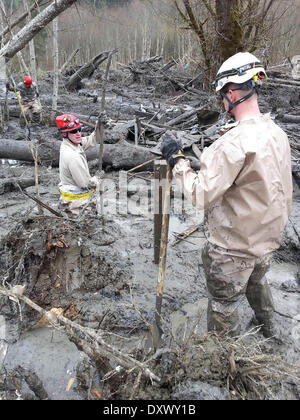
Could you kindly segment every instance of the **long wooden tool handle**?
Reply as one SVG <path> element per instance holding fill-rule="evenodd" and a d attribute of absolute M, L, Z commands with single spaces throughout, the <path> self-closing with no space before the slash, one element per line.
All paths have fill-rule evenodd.
<path fill-rule="evenodd" d="M 16 184 L 22 193 L 40 205 L 45 208 L 58 217 L 63 217 L 63 215 L 52 208 L 40 200 L 30 195 L 22 189 L 18 183 L 16 183 Z"/>
<path fill-rule="evenodd" d="M 104 112 L 105 108 L 105 102 L 106 88 L 108 79 L 108 75 L 111 62 L 113 52 L 109 52 L 108 59 L 106 69 L 105 76 L 102 93 L 101 105 L 100 112 Z M 99 171 L 102 172 L 103 160 L 104 138 L 104 126 L 102 121 L 99 128 L 100 130 L 100 143 L 98 163 Z"/>
<path fill-rule="evenodd" d="M 162 302 L 163 287 L 165 271 L 166 261 L 166 255 L 168 239 L 169 224 L 170 202 L 172 183 L 172 170 L 168 165 L 166 181 L 167 181 L 165 192 L 163 207 L 162 225 L 160 251 L 159 266 L 157 286 L 156 303 L 156 307 L 155 318 L 157 325 L 160 325 L 160 317 Z"/>
<path fill-rule="evenodd" d="M 200 150 L 196 144 L 194 144 L 196 143 L 192 144 L 192 149 L 195 154 L 200 161 L 201 158 L 201 154 L 202 154 Z"/>
<path fill-rule="evenodd" d="M 160 156 L 159 156 L 155 158 L 147 161 L 135 167 L 130 169 L 130 170 L 127 171 L 127 173 L 130 173 L 146 165 L 155 161 L 155 160 L 159 160 L 163 158 Z"/>

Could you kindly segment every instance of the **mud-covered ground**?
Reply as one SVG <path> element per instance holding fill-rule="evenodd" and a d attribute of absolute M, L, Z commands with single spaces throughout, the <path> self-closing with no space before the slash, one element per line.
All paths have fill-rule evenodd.
<path fill-rule="evenodd" d="M 49 327 L 38 312 L 23 302 L 16 303 L 5 296 L 0 297 L 0 399 L 109 399 L 155 399 L 187 400 L 216 399 L 300 399 L 299 366 L 300 338 L 300 276 L 299 272 L 300 198 L 299 187 L 294 183 L 293 210 L 279 249 L 275 253 L 268 277 L 276 306 L 275 320 L 278 327 L 277 339 L 265 340 L 251 323 L 252 311 L 245 300 L 239 309 L 243 334 L 239 339 L 221 338 L 206 333 L 207 293 L 201 258 L 201 248 L 205 240 L 201 225 L 203 214 L 186 202 L 182 204 L 180 192 L 174 184 L 171 213 L 162 312 L 164 336 L 161 351 L 155 354 L 148 346 L 148 324 L 153 324 L 158 266 L 154 264 L 153 186 L 153 172 L 128 173 L 127 193 L 121 189 L 125 173 L 106 169 L 104 185 L 104 218 L 86 212 L 80 221 L 59 218 L 45 210 L 40 215 L 34 202 L 17 190 L 1 194 L 0 215 L 0 263 L 1 285 L 9 289 L 16 285 L 26 285 L 25 295 L 45 310 L 60 308 L 68 319 L 84 327 L 101 331 L 103 340 L 146 365 L 161 381 L 157 382 L 139 374 L 139 369 L 116 369 L 118 363 L 108 357 L 91 358 L 78 343 L 78 339 L 89 341 L 84 333 L 78 334 L 76 346 L 70 339 L 70 334 L 62 328 Z M 217 106 L 212 96 L 204 93 L 201 99 L 189 94 L 173 102 L 181 94 L 166 86 L 155 86 L 136 83 L 128 87 L 128 75 L 113 72 L 107 91 L 106 112 L 113 122 L 131 120 L 142 105 L 147 109 L 160 106 L 172 119 L 191 106 L 205 105 Z M 61 88 L 58 107 L 63 112 L 96 117 L 102 95 L 98 80 L 94 78 L 86 82 L 83 89 L 71 94 Z M 262 89 L 261 100 L 262 112 L 300 115 L 295 88 Z M 58 203 L 58 168 L 39 165 L 38 171 L 42 181 L 39 190 L 41 200 L 56 210 Z M 33 176 L 33 164 L 3 161 L 0 167 L 0 179 L 14 177 L 25 178 Z M 59 138 L 54 122 L 40 126 L 31 126 L 32 137 Z M 25 134 L 16 117 L 12 118 L 1 137 L 22 140 Z M 51 106 L 51 75 L 40 83 L 41 104 Z M 300 129 L 296 124 L 280 123 L 293 143 L 299 144 Z M 185 240 L 175 243 L 178 234 L 195 225 L 200 227 Z M 116 85 L 127 93 L 125 97 L 112 92 Z M 97 171 L 97 161 L 89 162 L 91 174 Z M 27 193 L 35 196 L 35 186 L 26 188 Z M 105 140 L 109 143 L 109 129 Z"/>

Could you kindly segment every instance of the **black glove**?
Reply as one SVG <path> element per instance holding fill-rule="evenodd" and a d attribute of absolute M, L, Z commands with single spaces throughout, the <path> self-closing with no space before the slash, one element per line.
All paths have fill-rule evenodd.
<path fill-rule="evenodd" d="M 182 148 L 181 142 L 177 142 L 177 141 L 170 137 L 167 137 L 162 143 L 160 147 L 161 153 L 162 151 L 163 156 L 167 161 L 171 168 L 173 168 L 177 161 L 182 158 L 186 157 L 180 152 Z"/>
<path fill-rule="evenodd" d="M 6 84 L 6 89 L 9 90 L 10 90 L 10 84 L 8 81 Z"/>

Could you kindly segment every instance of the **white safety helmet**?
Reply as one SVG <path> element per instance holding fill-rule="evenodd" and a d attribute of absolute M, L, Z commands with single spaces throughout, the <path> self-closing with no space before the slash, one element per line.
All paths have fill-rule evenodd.
<path fill-rule="evenodd" d="M 267 77 L 265 70 L 262 64 L 255 56 L 248 52 L 239 52 L 226 60 L 222 65 L 218 71 L 214 84 L 215 91 L 217 92 L 224 88 L 225 84 L 231 83 L 242 84 L 252 79 L 255 83 L 255 85 L 261 84 L 261 80 Z"/>

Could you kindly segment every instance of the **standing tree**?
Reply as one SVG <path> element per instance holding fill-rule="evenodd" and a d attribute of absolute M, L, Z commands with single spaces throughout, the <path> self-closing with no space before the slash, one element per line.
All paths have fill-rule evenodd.
<path fill-rule="evenodd" d="M 31 72 L 31 76 L 34 82 L 37 84 L 37 75 L 36 60 L 35 47 L 34 43 L 34 39 L 31 39 L 29 43 L 30 66 Z M 27 23 L 29 23 L 31 19 L 31 13 L 28 2 L 27 0 L 23 0 L 24 8 L 26 10 L 27 14 Z"/>
<path fill-rule="evenodd" d="M 9 25 L 4 28 L 4 26 L 2 29 L 0 34 L 1 44 L 4 44 L 4 38 L 14 27 L 18 25 L 27 17 L 28 13 L 27 11 L 24 13 L 15 20 L 14 21 L 9 23 Z M 39 7 L 39 4 L 44 0 L 34 0 L 34 2 L 31 6 L 30 8 L 30 12 Z M 11 2 L 11 9 L 13 5 L 13 2 Z"/>
<path fill-rule="evenodd" d="M 55 113 L 57 111 L 57 107 L 58 85 L 58 66 L 59 62 L 58 58 L 59 54 L 58 45 L 58 20 L 56 17 L 53 21 L 53 61 L 54 65 L 53 72 L 53 92 L 52 103 L 52 107 L 53 119 L 55 115 Z"/>
<path fill-rule="evenodd" d="M 11 37 L 14 35 L 11 27 L 10 20 L 7 14 L 3 0 L 0 0 L 1 14 L 1 21 L 2 25 L 0 26 L 4 27 L 3 23 L 5 19 L 5 21 L 9 30 Z M 27 66 L 23 58 L 21 51 L 17 51 L 17 56 L 19 61 L 20 69 L 24 71 L 25 73 L 29 74 L 29 71 Z M 4 78 L 6 78 L 6 70 L 5 59 L 4 61 L 3 68 Z M 1 38 L 1 48 L 4 44 L 4 41 L 2 37 Z M 3 63 L 3 58 L 2 61 Z"/>
<path fill-rule="evenodd" d="M 281 16 L 277 11 L 278 0 L 173 0 L 176 7 L 182 20 L 185 24 L 187 29 L 192 30 L 199 41 L 208 81 L 212 78 L 220 64 L 233 54 L 240 51 L 246 51 L 253 52 L 257 49 L 265 45 L 267 39 L 271 29 Z"/>

